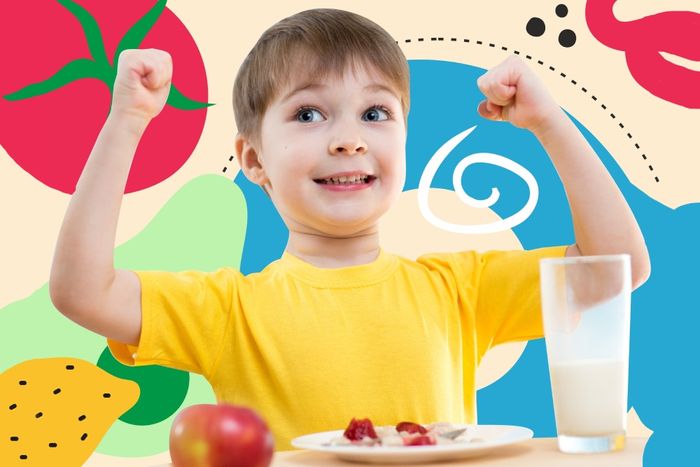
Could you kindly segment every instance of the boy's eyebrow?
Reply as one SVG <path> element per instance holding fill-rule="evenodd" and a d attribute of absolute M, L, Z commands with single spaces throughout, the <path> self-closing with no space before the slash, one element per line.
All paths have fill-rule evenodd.
<path fill-rule="evenodd" d="M 400 98 L 399 97 L 395 91 L 395 90 L 390 87 L 383 84 L 377 83 L 373 84 L 372 84 L 365 87 L 364 90 L 375 91 L 375 92 L 380 91 L 384 91 L 389 93 L 398 98 Z"/>
<path fill-rule="evenodd" d="M 308 90 L 313 90 L 323 88 L 327 88 L 328 85 L 320 83 L 311 82 L 303 84 L 289 92 L 289 93 L 280 100 L 281 104 L 288 100 L 297 93 Z M 383 84 L 379 83 L 374 83 L 368 85 L 363 88 L 363 90 L 376 92 L 379 91 L 384 91 L 389 93 L 398 98 L 400 98 L 395 91 L 391 88 Z"/>
<path fill-rule="evenodd" d="M 320 88 L 328 87 L 327 85 L 316 83 L 310 82 L 312 83 L 307 83 L 300 86 L 294 89 L 281 99 L 282 104 L 283 103 L 288 100 L 294 95 L 300 92 L 307 90 L 312 90 Z"/>

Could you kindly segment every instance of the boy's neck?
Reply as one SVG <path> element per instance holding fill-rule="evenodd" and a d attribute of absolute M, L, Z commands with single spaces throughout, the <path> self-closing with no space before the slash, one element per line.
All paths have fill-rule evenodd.
<path fill-rule="evenodd" d="M 308 263 L 320 268 L 339 268 L 360 265 L 370 263 L 377 259 L 380 251 L 378 232 L 374 228 L 373 231 L 359 234 L 348 237 L 332 237 L 309 233 L 290 231 L 289 239 L 286 247 L 286 251 Z"/>

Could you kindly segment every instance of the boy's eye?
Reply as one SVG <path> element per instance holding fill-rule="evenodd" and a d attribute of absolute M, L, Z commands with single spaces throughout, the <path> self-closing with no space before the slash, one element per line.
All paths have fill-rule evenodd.
<path fill-rule="evenodd" d="M 297 121 L 305 123 L 309 123 L 321 121 L 323 120 L 323 116 L 317 109 L 309 108 L 302 108 L 297 111 L 296 116 Z"/>
<path fill-rule="evenodd" d="M 375 106 L 365 111 L 363 116 L 363 120 L 370 121 L 381 121 L 389 119 L 390 113 L 387 109 L 380 106 Z"/>

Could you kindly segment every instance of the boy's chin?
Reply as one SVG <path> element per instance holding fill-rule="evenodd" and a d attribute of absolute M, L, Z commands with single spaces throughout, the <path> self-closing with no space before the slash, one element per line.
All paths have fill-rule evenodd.
<path fill-rule="evenodd" d="M 318 226 L 318 230 L 324 234 L 331 237 L 348 237 L 357 236 L 377 231 L 378 219 L 373 219 L 349 217 L 335 217 L 326 219 Z"/>

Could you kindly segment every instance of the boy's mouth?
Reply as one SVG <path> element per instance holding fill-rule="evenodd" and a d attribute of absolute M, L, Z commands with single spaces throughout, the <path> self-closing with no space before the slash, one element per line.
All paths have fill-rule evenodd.
<path fill-rule="evenodd" d="M 348 175 L 337 175 L 325 178 L 314 179 L 314 182 L 325 185 L 357 185 L 368 184 L 372 182 L 376 177 L 372 175 L 364 174 L 352 174 Z"/>

